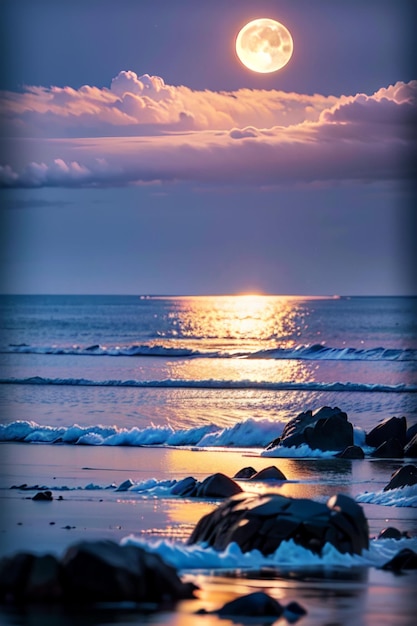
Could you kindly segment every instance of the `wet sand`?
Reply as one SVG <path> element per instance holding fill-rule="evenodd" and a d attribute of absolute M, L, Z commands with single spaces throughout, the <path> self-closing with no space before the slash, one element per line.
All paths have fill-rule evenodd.
<path fill-rule="evenodd" d="M 136 481 L 154 478 L 159 480 L 178 479 L 191 475 L 200 480 L 217 470 L 232 476 L 242 467 L 251 465 L 257 470 L 275 463 L 290 480 L 273 488 L 264 484 L 250 487 L 258 492 L 276 490 L 284 495 L 315 498 L 342 492 L 353 496 L 366 490 L 376 491 L 384 486 L 399 463 L 395 461 L 344 461 L 340 459 L 301 460 L 260 458 L 257 451 L 198 451 L 158 448 L 126 448 L 1 444 L 0 449 L 0 555 L 8 555 L 23 550 L 61 555 L 67 546 L 82 539 L 111 539 L 118 541 L 129 535 L 152 539 L 159 538 L 185 541 L 198 519 L 216 506 L 216 502 L 193 501 L 176 498 L 145 498 L 136 493 L 103 489 L 111 484 L 118 485 L 128 478 Z M 169 626 L 211 626 L 230 623 L 213 615 L 195 616 L 195 611 L 203 607 L 208 610 L 216 609 L 232 598 L 255 590 L 264 589 L 283 604 L 296 600 L 309 611 L 298 623 L 302 626 L 346 625 L 365 626 L 411 626 L 415 624 L 415 590 L 417 586 L 417 572 L 408 572 L 400 576 L 372 567 L 275 567 L 274 571 L 182 571 L 181 575 L 201 587 L 196 600 L 180 603 L 176 611 L 145 616 L 127 608 L 90 611 L 81 618 L 48 611 L 48 624 L 163 624 Z M 417 524 L 415 509 L 364 504 L 363 508 L 368 519 L 371 538 L 386 526 L 393 526 L 417 536 Z M 49 502 L 32 501 L 35 490 L 9 489 L 25 483 L 29 486 L 83 488 L 68 491 L 53 490 L 54 499 Z M 28 614 L 3 615 L 3 620 L 11 624 L 46 624 L 46 614 L 32 610 Z M 102 489 L 84 489 L 91 482 Z M 285 624 L 285 618 L 279 618 L 278 623 Z"/>

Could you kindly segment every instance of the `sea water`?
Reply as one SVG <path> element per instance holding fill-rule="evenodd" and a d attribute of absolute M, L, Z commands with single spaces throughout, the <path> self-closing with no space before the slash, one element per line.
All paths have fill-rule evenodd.
<path fill-rule="evenodd" d="M 141 296 L 2 296 L 0 300 L 0 360 L 1 376 L 0 397 L 1 422 L 0 439 L 9 440 L 119 445 L 167 444 L 174 445 L 262 447 L 280 434 L 286 422 L 303 410 L 337 405 L 358 429 L 368 430 L 386 417 L 405 415 L 410 426 L 417 418 L 417 298 L 395 297 L 291 297 L 246 295 L 240 296 L 181 297 Z"/>

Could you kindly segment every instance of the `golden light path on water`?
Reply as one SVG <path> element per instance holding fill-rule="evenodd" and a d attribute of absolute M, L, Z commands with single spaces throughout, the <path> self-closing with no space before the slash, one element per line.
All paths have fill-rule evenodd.
<path fill-rule="evenodd" d="M 243 295 L 239 296 L 228 296 L 189 298 L 182 298 L 176 310 L 169 314 L 174 331 L 169 335 L 171 342 L 178 335 L 178 341 L 187 340 L 189 347 L 192 347 L 193 339 L 199 341 L 204 340 L 204 345 L 213 349 L 220 348 L 226 343 L 235 344 L 236 352 L 248 349 L 254 351 L 276 346 L 277 339 L 283 348 L 294 346 L 297 338 L 306 324 L 309 311 L 304 305 L 310 298 L 301 299 L 297 297 L 282 297 L 263 295 Z"/>

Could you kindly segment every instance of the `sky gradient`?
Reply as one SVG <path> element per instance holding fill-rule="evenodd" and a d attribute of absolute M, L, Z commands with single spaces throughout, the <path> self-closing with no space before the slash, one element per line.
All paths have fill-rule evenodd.
<path fill-rule="evenodd" d="M 6 0 L 2 5 L 4 65 L 0 85 L 0 175 L 3 237 L 1 249 L 2 291 L 12 293 L 204 294 L 254 292 L 308 295 L 404 295 L 417 293 L 413 262 L 415 211 L 414 160 L 417 80 L 413 63 L 415 2 L 307 0 L 184 0 L 98 1 Z M 270 17 L 282 22 L 291 31 L 295 49 L 289 64 L 273 74 L 256 74 L 242 66 L 233 45 L 240 28 L 256 17 Z"/>

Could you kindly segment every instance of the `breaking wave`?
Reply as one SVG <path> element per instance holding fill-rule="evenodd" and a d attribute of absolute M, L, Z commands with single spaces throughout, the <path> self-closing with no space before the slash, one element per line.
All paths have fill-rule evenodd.
<path fill-rule="evenodd" d="M 9 353 L 92 356 L 163 357 L 171 357 L 188 358 L 192 357 L 209 358 L 230 358 L 234 357 L 260 359 L 314 360 L 387 361 L 417 361 L 417 350 L 409 348 L 405 349 L 399 349 L 379 347 L 364 349 L 349 347 L 343 348 L 329 347 L 322 344 L 300 345 L 290 348 L 275 348 L 252 352 L 202 351 L 184 347 L 176 347 L 160 345 L 136 344 L 124 346 L 105 346 L 98 344 L 85 347 L 76 345 L 70 346 L 33 346 L 25 344 L 10 344 L 9 346 L 2 348 L 0 352 Z"/>
<path fill-rule="evenodd" d="M 204 379 L 200 380 L 189 379 L 137 380 L 133 379 L 123 380 L 113 379 L 101 381 L 83 378 L 52 378 L 37 376 L 21 378 L 14 377 L 0 378 L 0 384 L 50 385 L 67 386 L 121 387 L 156 388 L 183 388 L 206 389 L 254 389 L 278 391 L 310 391 L 333 392 L 349 392 L 410 393 L 417 392 L 417 385 L 408 385 L 404 383 L 393 385 L 377 383 L 329 382 L 301 382 L 287 381 L 273 382 L 269 381 Z"/>

